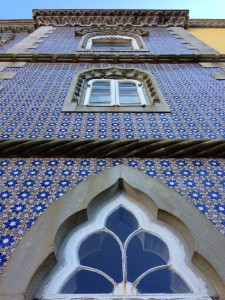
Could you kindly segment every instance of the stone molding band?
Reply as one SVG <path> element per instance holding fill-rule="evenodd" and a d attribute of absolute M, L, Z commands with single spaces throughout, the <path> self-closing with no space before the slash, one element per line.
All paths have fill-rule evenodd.
<path fill-rule="evenodd" d="M 32 19 L 28 19 L 26 20 L 0 20 L 0 33 L 10 33 L 17 34 L 15 33 L 25 32 L 30 33 L 34 31 L 34 22 Z"/>
<path fill-rule="evenodd" d="M 225 19 L 189 19 L 188 26 L 188 28 L 225 28 Z"/>
<path fill-rule="evenodd" d="M 217 62 L 225 62 L 225 54 L 182 54 L 178 55 L 174 54 L 169 55 L 165 54 L 158 55 L 150 54 L 86 54 L 39 54 L 21 53 L 23 54 L 0 53 L 0 62 L 15 62 L 22 61 L 26 62 L 55 63 L 154 63 L 184 63 Z"/>
<path fill-rule="evenodd" d="M 41 157 L 43 158 L 48 157 L 84 158 L 117 158 L 121 157 L 128 158 L 136 157 L 143 158 L 219 158 L 225 158 L 225 140 L 218 140 L 200 139 L 198 140 L 182 139 L 169 140 L 165 139 L 152 139 L 147 140 L 137 139 L 127 139 L 123 140 L 113 139 L 107 139 L 103 140 L 95 139 L 84 140 L 80 139 L 75 140 L 73 139 L 22 139 L 18 140 L 12 139 L 0 139 L 0 158 L 18 158 Z"/>
<path fill-rule="evenodd" d="M 120 25 L 127 26 L 139 27 L 146 26 L 155 26 L 160 27 L 177 26 L 186 28 L 187 26 L 189 15 L 189 10 L 100 10 L 102 9 L 94 10 L 76 10 L 72 9 L 64 10 L 59 10 L 55 9 L 51 10 L 45 9 L 47 10 L 33 10 L 33 17 L 35 24 L 35 28 L 39 28 L 41 26 L 53 26 L 55 27 L 62 26 L 116 26 Z"/>

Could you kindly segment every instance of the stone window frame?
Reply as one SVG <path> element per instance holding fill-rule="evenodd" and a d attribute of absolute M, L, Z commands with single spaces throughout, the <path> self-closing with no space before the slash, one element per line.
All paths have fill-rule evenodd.
<path fill-rule="evenodd" d="M 113 66 L 112 67 L 102 68 L 94 68 L 83 70 L 75 74 L 72 80 L 68 91 L 62 108 L 62 112 L 170 112 L 170 109 L 160 89 L 154 76 L 151 72 L 142 70 L 135 68 L 124 68 Z M 100 107 L 80 105 L 85 96 L 85 86 L 90 79 L 133 79 L 142 82 L 146 101 L 146 107 L 138 106 L 108 106 Z"/>
<path fill-rule="evenodd" d="M 95 52 L 149 52 L 149 50 L 142 37 L 139 35 L 135 33 L 123 31 L 122 32 L 119 28 L 118 32 L 117 30 L 110 30 L 90 32 L 83 35 L 77 48 L 76 51 Z M 87 46 L 89 42 L 90 39 L 96 37 L 103 37 L 105 36 L 109 36 L 114 37 L 118 36 L 123 37 L 129 37 L 134 40 L 135 40 L 138 47 L 138 49 L 126 50 L 117 49 L 111 50 L 113 49 L 105 50 L 96 50 L 88 49 Z"/>
<path fill-rule="evenodd" d="M 98 35 L 100 36 L 96 36 L 89 38 L 85 49 L 92 50 L 93 52 L 98 51 L 102 51 L 100 52 L 107 51 L 128 51 L 139 50 L 139 47 L 136 41 L 137 40 L 132 37 L 130 37 L 118 35 Z M 119 49 L 121 48 L 116 49 L 112 48 L 114 47 L 113 45 L 111 49 L 104 49 L 104 47 L 103 45 L 103 49 L 94 49 L 92 48 L 94 39 L 95 40 L 102 40 L 100 39 L 110 41 L 110 40 L 114 40 L 119 46 L 120 48 L 120 43 L 122 40 L 126 41 L 130 41 L 130 46 L 132 46 L 132 49 Z"/>

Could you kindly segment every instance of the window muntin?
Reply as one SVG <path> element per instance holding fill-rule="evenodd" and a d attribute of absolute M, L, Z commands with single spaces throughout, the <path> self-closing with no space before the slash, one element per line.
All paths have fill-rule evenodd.
<path fill-rule="evenodd" d="M 69 294 L 72 289 L 74 294 L 88 294 L 90 290 L 89 282 L 90 278 L 94 277 L 92 273 L 96 273 L 96 280 L 105 282 L 99 278 L 99 274 L 109 281 L 113 286 L 106 282 L 99 290 L 99 286 L 93 287 L 91 293 L 96 293 L 105 294 L 107 289 L 110 294 L 116 295 L 119 286 L 119 289 L 128 285 L 134 295 L 156 293 L 165 293 L 169 294 L 180 293 L 191 293 L 191 290 L 181 277 L 174 271 L 168 263 L 170 258 L 169 251 L 166 244 L 158 237 L 140 228 L 137 221 L 138 229 L 132 229 L 124 241 L 124 233 L 128 233 L 127 229 L 131 229 L 129 220 L 136 220 L 133 214 L 123 207 L 118 207 L 106 220 L 106 227 L 101 230 L 90 235 L 82 242 L 78 250 L 79 266 L 75 272 L 63 286 L 60 293 Z M 110 218 L 112 223 L 119 222 L 118 236 L 112 233 L 107 226 L 108 218 Z M 158 280 L 157 285 L 151 283 L 146 277 L 153 277 Z M 128 224 L 126 223 L 125 215 L 128 219 Z M 74 282 L 73 288 L 71 288 L 72 282 Z"/>
<path fill-rule="evenodd" d="M 94 51 L 130 51 L 134 50 L 139 49 L 139 47 L 135 39 L 131 37 L 121 36 L 117 36 L 113 35 L 113 36 L 108 35 L 105 35 L 101 36 L 97 36 L 89 38 L 86 47 L 86 49 L 91 49 Z"/>
<path fill-rule="evenodd" d="M 84 103 L 84 105 L 93 106 L 116 106 L 114 105 L 121 106 L 146 106 L 146 102 L 145 97 L 143 90 L 143 84 L 136 80 L 116 79 L 95 79 L 88 81 L 86 93 Z"/>
<path fill-rule="evenodd" d="M 74 230 L 63 243 L 58 253 L 58 264 L 50 273 L 43 283 L 41 288 L 37 294 L 38 299 L 55 299 L 55 297 L 66 299 L 85 297 L 91 294 L 95 297 L 108 298 L 110 293 L 110 298 L 121 296 L 125 298 L 132 296 L 142 299 L 146 299 L 146 295 L 154 299 L 176 299 L 209 300 L 208 285 L 202 278 L 201 274 L 191 263 L 191 255 L 185 241 L 181 235 L 177 236 L 171 228 L 165 227 L 165 223 L 157 220 L 152 216 L 149 213 L 145 214 L 146 207 L 139 203 L 138 206 L 129 200 L 128 196 L 123 194 L 113 198 L 113 201 L 96 206 L 92 211 L 89 222 Z M 99 234 L 99 241 L 103 241 L 108 234 L 116 241 L 122 254 L 122 273 L 126 268 L 126 259 L 124 259 L 123 248 L 125 252 L 133 238 L 137 236 L 141 242 L 143 255 L 143 249 L 151 254 L 158 254 L 158 258 L 162 259 L 160 265 L 155 266 L 149 268 L 131 283 L 126 279 L 126 284 L 122 283 L 115 286 L 115 280 L 110 276 L 101 270 L 86 266 L 80 265 L 80 257 L 84 257 L 79 251 L 86 242 L 89 247 L 84 246 L 84 254 L 93 255 L 88 239 L 95 234 Z M 163 294 L 157 292 L 158 286 L 148 282 L 153 279 L 156 280 L 164 278 Z M 118 219 L 120 225 L 129 229 L 119 238 L 114 232 Z M 85 286 L 84 282 L 93 279 L 94 285 L 91 282 L 92 290 L 84 290 Z M 159 243 L 153 243 L 155 247 L 152 247 L 150 242 L 152 238 L 156 239 Z M 116 266 L 117 270 L 121 273 L 120 261 Z M 102 251 L 99 246 L 93 248 L 98 250 L 98 255 Z M 71 291 L 75 292 L 75 294 L 65 294 Z M 111 263 L 114 267 L 115 258 Z M 98 288 L 102 285 L 102 291 Z M 82 283 L 78 288 L 79 282 Z M 100 242 L 95 245 L 101 245 Z M 76 287 L 74 291 L 74 283 Z M 132 263 L 134 263 L 135 256 Z"/>

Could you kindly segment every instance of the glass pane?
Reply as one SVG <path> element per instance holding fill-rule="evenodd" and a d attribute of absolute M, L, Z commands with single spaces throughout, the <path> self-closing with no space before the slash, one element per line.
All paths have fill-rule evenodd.
<path fill-rule="evenodd" d="M 122 104 L 140 104 L 140 101 L 139 96 L 131 95 L 126 96 L 124 95 L 120 95 L 119 100 L 121 105 Z"/>
<path fill-rule="evenodd" d="M 96 93 L 101 94 L 105 93 L 110 94 L 110 88 L 98 87 L 93 87 L 91 93 Z"/>
<path fill-rule="evenodd" d="M 138 229 L 138 222 L 134 216 L 128 211 L 124 208 L 120 207 L 111 214 L 107 219 L 106 223 L 106 227 L 116 234 L 120 239 L 122 242 L 126 242 L 125 241 L 130 234 L 137 229 Z"/>
<path fill-rule="evenodd" d="M 109 44 L 111 45 L 94 45 L 92 46 L 92 50 L 115 50 L 113 49 L 118 50 L 133 50 L 133 47 L 128 45 L 113 45 Z"/>
<path fill-rule="evenodd" d="M 82 265 L 92 267 L 100 270 L 104 272 L 112 278 L 118 283 L 122 281 L 122 254 L 119 246 L 116 240 L 109 234 L 105 232 L 101 231 L 94 234 L 88 237 L 81 245 L 78 251 L 81 266 Z"/>
<path fill-rule="evenodd" d="M 67 281 L 64 285 L 60 292 L 60 294 L 76 294 L 105 293 L 112 293 L 114 288 L 111 282 L 109 281 L 104 277 L 97 273 L 85 270 L 79 270 L 79 271 L 72 275 Z"/>
<path fill-rule="evenodd" d="M 138 95 L 137 90 L 137 88 L 133 87 L 135 88 L 119 88 L 119 94 L 121 95 L 125 95 L 123 94 L 128 95 L 126 94 L 130 95 L 131 94 Z"/>
<path fill-rule="evenodd" d="M 94 82 L 92 85 L 95 87 L 99 86 L 110 87 L 110 82 L 108 81 L 96 81 L 98 82 Z"/>
<path fill-rule="evenodd" d="M 159 270 L 154 272 L 147 275 L 141 280 L 137 286 L 139 293 L 167 293 L 171 294 L 180 293 L 190 293 L 192 292 L 188 286 L 186 284 L 181 278 L 181 277 L 174 272 L 168 269 L 162 269 L 164 270 Z"/>
<path fill-rule="evenodd" d="M 127 278 L 129 282 L 133 282 L 142 274 L 146 271 L 154 267 L 162 265 L 166 265 L 169 259 L 169 253 L 168 249 L 166 245 L 162 240 L 155 236 L 145 232 L 140 232 L 131 239 L 128 245 L 127 252 Z"/>
<path fill-rule="evenodd" d="M 89 101 L 91 103 L 100 103 L 104 104 L 105 103 L 110 103 L 110 99 L 111 101 L 110 95 L 93 94 L 92 94 L 91 95 Z"/>
<path fill-rule="evenodd" d="M 136 84 L 134 83 L 123 82 L 119 82 L 119 89 L 120 87 L 123 88 L 136 87 Z"/>
<path fill-rule="evenodd" d="M 103 38 L 101 39 L 94 39 L 92 45 L 92 49 L 99 50 L 104 50 L 104 49 L 108 50 L 112 49 L 121 50 L 133 50 L 132 41 L 131 39 L 127 39 L 107 38 Z"/>

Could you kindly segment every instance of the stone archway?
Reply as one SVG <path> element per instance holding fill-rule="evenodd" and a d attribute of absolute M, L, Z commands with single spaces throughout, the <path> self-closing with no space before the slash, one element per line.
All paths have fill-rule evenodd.
<path fill-rule="evenodd" d="M 103 199 L 114 193 L 121 187 L 121 182 L 125 191 L 136 197 L 143 197 L 149 200 L 156 209 L 157 218 L 177 228 L 186 239 L 191 249 L 193 255 L 192 260 L 201 270 L 207 277 L 215 289 L 221 300 L 224 299 L 225 291 L 225 241 L 214 226 L 189 203 L 173 190 L 162 184 L 157 180 L 146 175 L 131 168 L 122 166 L 116 166 L 90 178 L 69 191 L 47 209 L 27 233 L 16 249 L 2 276 L 0 286 L 0 295 L 2 300 L 11 299 L 18 300 L 27 299 L 32 299 L 35 291 L 40 282 L 54 262 L 54 248 L 57 249 L 63 237 L 73 228 L 78 224 L 86 220 L 86 210 L 92 200 L 98 197 Z"/>

